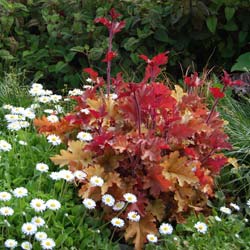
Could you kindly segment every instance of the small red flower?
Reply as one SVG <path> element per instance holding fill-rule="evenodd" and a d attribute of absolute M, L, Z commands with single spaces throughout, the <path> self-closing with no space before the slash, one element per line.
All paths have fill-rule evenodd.
<path fill-rule="evenodd" d="M 109 52 L 108 51 L 105 57 L 102 61 L 103 62 L 109 62 L 110 61 L 117 56 L 117 53 L 112 51 Z"/>
<path fill-rule="evenodd" d="M 229 87 L 236 85 L 240 85 L 244 83 L 243 81 L 239 80 L 237 80 L 233 81 L 228 73 L 224 70 L 224 72 L 223 70 L 224 76 L 223 75 L 222 80 L 225 86 L 231 86 Z"/>
<path fill-rule="evenodd" d="M 215 98 L 222 98 L 226 95 L 219 89 L 221 88 L 216 87 L 212 87 L 209 89 L 212 94 L 214 97 Z"/>
<path fill-rule="evenodd" d="M 202 80 L 198 77 L 198 73 L 196 71 L 193 75 L 189 76 L 184 76 L 184 80 L 185 84 L 186 84 L 191 87 L 197 87 L 201 85 L 202 84 Z"/>

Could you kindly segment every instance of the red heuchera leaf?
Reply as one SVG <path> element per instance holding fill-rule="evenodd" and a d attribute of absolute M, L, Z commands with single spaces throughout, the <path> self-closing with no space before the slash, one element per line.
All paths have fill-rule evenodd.
<path fill-rule="evenodd" d="M 198 154 L 197 153 L 194 149 L 195 148 L 186 147 L 188 148 L 184 148 L 184 150 L 185 154 L 189 156 L 189 157 L 193 159 L 197 159 L 198 158 Z"/>
<path fill-rule="evenodd" d="M 155 165 L 148 170 L 147 178 L 144 178 L 144 187 L 145 189 L 149 188 L 150 190 L 150 194 L 154 196 L 155 198 L 159 197 L 160 193 L 168 191 L 171 185 L 171 182 L 165 178 L 162 174 L 162 172 L 163 168 L 161 166 L 157 166 Z"/>
<path fill-rule="evenodd" d="M 103 62 L 109 62 L 110 61 L 117 56 L 117 53 L 112 51 L 109 52 L 108 51 L 105 57 L 102 61 Z"/>
<path fill-rule="evenodd" d="M 97 18 L 95 19 L 95 23 L 101 23 L 109 29 L 110 29 L 112 25 L 111 21 L 106 18 L 102 17 L 101 18 Z"/>
<path fill-rule="evenodd" d="M 215 155 L 207 159 L 205 163 L 204 164 L 210 167 L 213 171 L 213 172 L 218 173 L 219 173 L 221 169 L 228 161 L 228 159 L 223 155 L 218 154 L 220 155 Z"/>
<path fill-rule="evenodd" d="M 192 75 L 190 76 L 192 77 L 188 76 L 184 76 L 184 81 L 188 86 L 192 87 L 196 87 L 200 86 L 203 82 L 202 81 L 198 76 L 198 73 L 196 72 Z"/>
<path fill-rule="evenodd" d="M 225 96 L 223 92 L 219 89 L 221 88 L 216 87 L 212 87 L 208 89 L 210 90 L 210 91 L 214 97 L 215 98 L 223 98 Z"/>
<path fill-rule="evenodd" d="M 117 12 L 116 11 L 114 8 L 112 8 L 109 13 L 112 19 L 114 20 L 121 16 L 122 15 Z"/>
<path fill-rule="evenodd" d="M 231 86 L 229 87 L 236 85 L 240 85 L 244 83 L 243 81 L 239 80 L 237 80 L 233 81 L 228 73 L 224 70 L 224 72 L 223 70 L 224 76 L 223 75 L 222 80 L 225 86 Z"/>

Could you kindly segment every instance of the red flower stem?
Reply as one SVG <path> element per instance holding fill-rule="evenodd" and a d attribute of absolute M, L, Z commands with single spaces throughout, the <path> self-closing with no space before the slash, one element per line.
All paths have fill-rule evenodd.
<path fill-rule="evenodd" d="M 212 114 L 213 114 L 216 107 L 218 103 L 220 98 L 217 97 L 215 100 L 215 101 L 212 107 L 208 117 L 206 121 L 207 125 L 209 121 L 212 116 Z M 224 93 L 226 89 L 226 85 L 224 85 L 222 91 Z"/>
<path fill-rule="evenodd" d="M 110 94 L 110 90 L 111 74 L 111 60 L 108 60 L 107 65 L 107 95 L 109 99 Z M 109 38 L 108 49 L 108 53 L 112 51 L 112 47 L 113 33 L 113 23 L 112 21 L 111 28 L 109 30 Z"/>
<path fill-rule="evenodd" d="M 141 111 L 137 96 L 136 97 L 136 92 L 132 93 L 134 94 L 134 100 L 136 105 L 137 115 L 137 122 L 139 137 L 141 134 L 141 122 L 142 124 L 141 119 Z"/>

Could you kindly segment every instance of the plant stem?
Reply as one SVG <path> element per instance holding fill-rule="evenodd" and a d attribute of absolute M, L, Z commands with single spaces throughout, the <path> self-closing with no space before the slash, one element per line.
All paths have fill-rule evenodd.
<path fill-rule="evenodd" d="M 220 98 L 217 97 L 215 100 L 215 101 L 212 107 L 208 117 L 206 121 L 207 125 L 209 121 L 212 116 L 212 114 L 213 114 L 216 107 L 218 103 Z M 226 85 L 224 85 L 222 91 L 222 93 L 224 93 L 226 88 Z"/>
<path fill-rule="evenodd" d="M 109 99 L 110 94 L 110 90 L 111 74 L 111 60 L 108 60 L 107 65 L 107 95 Z M 112 51 L 112 47 L 113 33 L 113 27 L 114 23 L 112 21 L 111 28 L 109 30 L 109 38 L 108 49 L 108 53 Z"/>
<path fill-rule="evenodd" d="M 134 100 L 136 105 L 137 115 L 137 124 L 139 136 L 141 135 L 141 122 L 142 124 L 141 117 L 141 111 L 140 107 L 136 93 L 137 92 L 133 92 L 134 96 Z"/>

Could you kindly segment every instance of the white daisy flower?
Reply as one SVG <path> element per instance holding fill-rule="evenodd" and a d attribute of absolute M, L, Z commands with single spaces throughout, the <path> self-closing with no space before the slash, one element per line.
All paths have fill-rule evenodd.
<path fill-rule="evenodd" d="M 119 227 L 120 228 L 124 226 L 125 224 L 124 220 L 117 217 L 115 217 L 111 220 L 111 224 L 116 227 Z"/>
<path fill-rule="evenodd" d="M 233 203 L 228 204 L 233 208 L 238 211 L 240 210 L 240 208 L 237 204 Z"/>
<path fill-rule="evenodd" d="M 115 204 L 113 207 L 114 212 L 115 211 L 119 211 L 123 209 L 125 205 L 125 202 L 123 201 L 119 201 L 116 203 Z"/>
<path fill-rule="evenodd" d="M 127 217 L 130 221 L 137 222 L 140 220 L 140 216 L 136 211 L 133 211 L 129 212 Z"/>
<path fill-rule="evenodd" d="M 38 83 L 33 83 L 31 87 L 33 89 L 43 89 L 43 85 Z"/>
<path fill-rule="evenodd" d="M 77 139 L 79 139 L 81 141 L 91 141 L 93 138 L 91 134 L 87 132 L 79 132 L 77 135 Z"/>
<path fill-rule="evenodd" d="M 90 184 L 93 186 L 97 186 L 101 187 L 104 183 L 104 181 L 101 177 L 97 176 L 92 176 L 90 179 Z"/>
<path fill-rule="evenodd" d="M 55 115 L 51 115 L 47 117 L 47 120 L 52 123 L 55 123 L 59 121 L 59 118 Z"/>
<path fill-rule="evenodd" d="M 0 201 L 9 201 L 11 198 L 12 197 L 10 193 L 3 191 L 4 192 L 0 192 Z"/>
<path fill-rule="evenodd" d="M 12 148 L 11 143 L 10 145 L 7 141 L 3 140 L 0 140 L 0 153 L 2 151 L 6 152 L 11 150 Z"/>
<path fill-rule="evenodd" d="M 87 175 L 84 171 L 78 170 L 73 173 L 73 174 L 75 177 L 76 178 L 79 180 L 84 180 L 87 176 Z"/>
<path fill-rule="evenodd" d="M 58 172 L 60 173 L 59 174 L 61 178 L 62 179 L 66 180 L 68 182 L 72 182 L 74 180 L 74 176 L 73 173 L 69 170 L 62 170 Z"/>
<path fill-rule="evenodd" d="M 30 95 L 35 97 L 36 96 L 40 97 L 45 95 L 45 90 L 43 89 L 35 88 L 31 88 L 29 91 L 29 93 Z"/>
<path fill-rule="evenodd" d="M 36 166 L 36 170 L 40 171 L 41 172 L 48 172 L 49 168 L 49 166 L 47 164 L 43 163 L 37 163 Z"/>
<path fill-rule="evenodd" d="M 17 247 L 18 243 L 16 240 L 12 239 L 7 239 L 4 243 L 4 244 L 6 248 L 10 248 L 13 249 Z"/>
<path fill-rule="evenodd" d="M 43 218 L 41 217 L 36 216 L 32 218 L 31 221 L 31 222 L 37 226 L 38 227 L 44 226 L 45 224 L 45 222 Z"/>
<path fill-rule="evenodd" d="M 0 210 L 0 215 L 6 216 L 10 216 L 14 214 L 14 210 L 10 207 L 6 206 L 5 207 L 1 207 Z"/>
<path fill-rule="evenodd" d="M 83 93 L 83 91 L 79 89 L 72 89 L 74 90 L 70 90 L 68 94 L 69 96 L 73 96 L 82 95 Z"/>
<path fill-rule="evenodd" d="M 60 137 L 54 134 L 52 134 L 47 137 L 48 142 L 55 146 L 58 145 L 60 145 L 62 141 L 61 141 Z"/>
<path fill-rule="evenodd" d="M 102 201 L 105 205 L 109 206 L 113 206 L 115 202 L 115 200 L 113 196 L 109 194 L 106 194 L 102 196 Z"/>
<path fill-rule="evenodd" d="M 36 212 L 42 212 L 46 210 L 46 205 L 44 201 L 44 200 L 36 198 L 31 200 L 30 205 Z"/>
<path fill-rule="evenodd" d="M 45 95 L 51 96 L 53 93 L 51 90 L 45 90 Z"/>
<path fill-rule="evenodd" d="M 38 103 L 33 103 L 35 104 L 31 104 L 30 109 L 32 110 L 34 110 L 41 107 L 40 106 Z"/>
<path fill-rule="evenodd" d="M 244 221 L 246 222 L 250 221 L 246 218 L 244 218 Z"/>
<path fill-rule="evenodd" d="M 6 104 L 1 107 L 4 109 L 10 110 L 14 107 L 12 105 Z"/>
<path fill-rule="evenodd" d="M 92 199 L 89 198 L 85 198 L 82 203 L 83 203 L 86 208 L 89 209 L 94 209 L 96 206 L 96 202 Z"/>
<path fill-rule="evenodd" d="M 28 195 L 28 190 L 26 188 L 22 187 L 17 187 L 19 188 L 15 188 L 13 191 L 13 195 L 17 198 L 21 198 L 24 197 Z"/>
<path fill-rule="evenodd" d="M 47 239 L 47 234 L 44 232 L 37 232 L 35 235 L 35 239 L 39 241 L 41 241 Z"/>
<path fill-rule="evenodd" d="M 41 247 L 46 250 L 49 249 L 47 250 L 53 249 L 56 245 L 54 240 L 50 238 L 48 238 L 46 239 L 41 241 Z"/>
<path fill-rule="evenodd" d="M 23 113 L 25 109 L 22 107 L 12 107 L 11 112 L 13 114 L 23 114 Z"/>
<path fill-rule="evenodd" d="M 80 112 L 86 114 L 87 116 L 90 112 L 88 108 L 83 108 L 85 109 L 81 109 Z"/>
<path fill-rule="evenodd" d="M 91 83 L 94 81 L 90 78 L 88 78 L 87 77 L 86 82 Z"/>
<path fill-rule="evenodd" d="M 249 199 L 246 204 L 247 204 L 248 207 L 250 207 L 250 199 Z"/>
<path fill-rule="evenodd" d="M 46 204 L 47 208 L 49 208 L 51 210 L 57 210 L 61 208 L 61 203 L 58 201 L 54 199 L 51 199 L 47 201 Z"/>
<path fill-rule="evenodd" d="M 173 230 L 173 228 L 171 224 L 167 223 L 162 223 L 159 228 L 159 230 L 160 234 L 167 235 L 168 235 L 172 234 Z"/>
<path fill-rule="evenodd" d="M 17 131 L 21 129 L 22 129 L 22 127 L 19 121 L 15 121 L 17 122 L 12 122 L 7 125 L 7 129 L 11 131 Z"/>
<path fill-rule="evenodd" d="M 57 95 L 55 94 L 50 96 L 52 102 L 55 103 L 59 102 L 62 98 L 62 96 L 61 95 Z"/>
<path fill-rule="evenodd" d="M 5 117 L 6 121 L 10 123 L 13 122 L 19 121 L 19 116 L 16 114 L 7 114 L 3 117 Z"/>
<path fill-rule="evenodd" d="M 28 118 L 30 119 L 34 119 L 35 118 L 35 114 L 32 109 L 28 108 L 24 110 L 23 115 Z"/>
<path fill-rule="evenodd" d="M 221 222 L 222 220 L 220 217 L 216 216 L 214 217 L 216 221 Z"/>
<path fill-rule="evenodd" d="M 52 109 L 46 109 L 45 108 L 44 113 L 53 114 L 54 112 L 54 110 Z"/>
<path fill-rule="evenodd" d="M 147 234 L 147 236 L 146 237 L 149 242 L 153 243 L 157 243 L 158 239 L 156 235 L 152 234 Z"/>
<path fill-rule="evenodd" d="M 64 108 L 60 105 L 56 105 L 54 106 L 57 114 L 58 112 L 59 114 L 64 112 Z"/>
<path fill-rule="evenodd" d="M 31 250 L 32 248 L 32 244 L 30 242 L 26 241 L 21 244 L 21 248 L 25 250 Z"/>
<path fill-rule="evenodd" d="M 49 103 L 51 100 L 50 96 L 42 95 L 44 96 L 40 96 L 38 99 L 39 102 L 44 103 Z M 45 92 L 44 93 L 45 95 Z"/>
<path fill-rule="evenodd" d="M 207 225 L 205 223 L 197 221 L 199 222 L 195 223 L 194 227 L 195 227 L 197 231 L 203 234 L 205 234 L 207 231 Z"/>
<path fill-rule="evenodd" d="M 137 202 L 137 198 L 134 194 L 130 193 L 127 193 L 123 195 L 124 199 L 129 203 L 136 203 Z"/>
<path fill-rule="evenodd" d="M 222 206 L 220 209 L 221 212 L 229 215 L 232 213 L 231 209 L 226 207 Z"/>
<path fill-rule="evenodd" d="M 21 228 L 23 234 L 28 235 L 34 235 L 37 231 L 37 226 L 35 224 L 28 222 L 26 223 L 24 223 Z"/>
<path fill-rule="evenodd" d="M 24 146 L 28 145 L 28 143 L 22 140 L 19 140 L 18 142 L 19 144 Z"/>
<path fill-rule="evenodd" d="M 51 172 L 51 174 L 49 175 L 52 180 L 60 180 L 61 178 L 60 172 Z"/>
<path fill-rule="evenodd" d="M 19 123 L 21 127 L 22 128 L 26 128 L 30 126 L 30 123 L 27 121 L 19 121 Z"/>

